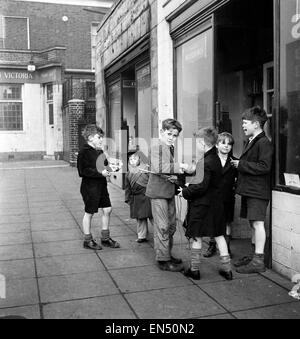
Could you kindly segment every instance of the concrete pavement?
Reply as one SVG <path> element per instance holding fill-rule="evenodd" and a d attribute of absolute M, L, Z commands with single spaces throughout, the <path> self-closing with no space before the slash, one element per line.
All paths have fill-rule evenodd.
<path fill-rule="evenodd" d="M 300 303 L 287 295 L 293 284 L 271 271 L 261 275 L 245 276 L 234 274 L 234 281 L 228 282 L 218 275 L 217 258 L 203 259 L 202 280 L 196 283 L 179 273 L 162 272 L 156 267 L 152 243 L 136 244 L 135 222 L 129 219 L 128 207 L 124 202 L 124 193 L 112 185 L 109 189 L 114 209 L 111 221 L 111 232 L 114 239 L 121 243 L 122 248 L 117 250 L 107 249 L 98 252 L 88 251 L 82 248 L 81 224 L 83 213 L 83 205 L 79 191 L 80 182 L 76 169 L 68 167 L 64 162 L 52 163 L 36 162 L 34 163 L 12 163 L 0 166 L 0 272 L 6 279 L 6 299 L 0 299 L 0 317 L 11 316 L 19 316 L 31 319 L 67 318 L 142 319 L 174 319 L 199 318 L 203 319 L 266 318 L 300 318 Z M 187 243 L 182 230 L 178 230 L 176 238 L 175 254 L 187 261 L 188 257 Z M 248 242 L 233 241 L 234 252 L 247 251 Z M 97 226 L 101 221 L 101 216 L 97 215 L 93 222 L 93 232 L 98 238 L 101 232 Z"/>

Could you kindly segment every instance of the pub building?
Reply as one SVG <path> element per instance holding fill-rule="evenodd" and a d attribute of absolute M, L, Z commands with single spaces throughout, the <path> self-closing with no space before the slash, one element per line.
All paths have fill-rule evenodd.
<path fill-rule="evenodd" d="M 269 266 L 288 277 L 300 272 L 300 63 L 300 0 L 163 0 L 159 1 L 139 0 L 126 7 L 126 1 L 117 1 L 99 27 L 97 39 L 97 65 L 96 69 L 97 105 L 97 120 L 112 138 L 118 138 L 121 129 L 128 132 L 127 147 L 137 146 L 143 148 L 135 138 L 143 138 L 147 141 L 158 136 L 159 126 L 164 119 L 174 117 L 183 124 L 182 138 L 190 138 L 198 128 L 213 125 L 221 132 L 226 131 L 232 133 L 236 142 L 234 149 L 235 156 L 240 157 L 245 141 L 241 125 L 241 115 L 245 109 L 257 105 L 265 108 L 269 118 L 265 131 L 275 148 L 272 199 L 266 222 L 268 233 L 267 247 Z M 240 201 L 237 196 L 236 215 L 233 230 L 234 238 L 248 239 L 251 231 L 246 221 L 239 218 Z M 123 176 L 117 174 L 111 180 L 116 184 L 123 187 Z"/>

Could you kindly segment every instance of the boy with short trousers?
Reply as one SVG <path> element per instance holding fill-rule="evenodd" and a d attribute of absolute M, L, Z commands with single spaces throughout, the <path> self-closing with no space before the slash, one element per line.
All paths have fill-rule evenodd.
<path fill-rule="evenodd" d="M 259 107 L 254 107 L 243 113 L 243 129 L 248 140 L 240 160 L 231 160 L 232 165 L 238 169 L 238 180 L 236 193 L 242 196 L 241 218 L 248 219 L 252 230 L 252 244 L 255 249 L 255 255 L 243 258 L 235 264 L 238 273 L 245 274 L 261 273 L 266 271 L 264 260 L 264 254 L 266 239 L 265 220 L 268 206 L 271 196 L 271 175 L 273 151 L 272 144 L 266 136 L 263 128 L 268 119 L 266 112 Z"/>
<path fill-rule="evenodd" d="M 85 206 L 85 214 L 83 219 L 84 245 L 83 243 L 84 248 L 94 250 L 100 250 L 102 249 L 101 245 L 96 243 L 91 234 L 91 225 L 93 216 L 101 208 L 103 212 L 102 221 L 101 244 L 106 247 L 114 248 L 118 248 L 121 246 L 110 237 L 109 224 L 112 210 L 111 203 L 107 187 L 107 179 L 110 175 L 110 172 L 104 167 L 109 165 L 102 148 L 104 132 L 100 128 L 95 125 L 87 125 L 84 129 L 82 134 L 86 141 L 86 143 L 83 147 L 78 156 L 77 165 L 79 175 L 82 179 L 81 189 L 80 190 Z M 104 160 L 104 164 L 103 169 L 100 173 L 97 168 L 97 161 L 101 156 Z"/>

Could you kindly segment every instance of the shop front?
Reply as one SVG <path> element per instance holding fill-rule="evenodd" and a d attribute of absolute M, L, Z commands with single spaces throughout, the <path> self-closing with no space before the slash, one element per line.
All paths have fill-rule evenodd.
<path fill-rule="evenodd" d="M 299 76 L 300 3 L 296 0 L 267 1 L 245 0 L 233 0 L 229 1 L 191 1 L 183 3 L 173 10 L 165 19 L 169 22 L 174 54 L 174 116 L 183 123 L 183 137 L 189 138 L 197 128 L 213 125 L 221 132 L 226 131 L 232 133 L 235 139 L 234 155 L 240 156 L 245 142 L 241 125 L 241 114 L 247 108 L 258 105 L 266 109 L 269 119 L 264 131 L 273 143 L 276 153 L 274 160 L 273 198 L 266 222 L 268 233 L 267 251 L 269 255 L 269 264 L 287 276 L 300 271 L 300 201 L 299 197 L 300 189 L 299 175 L 300 171 L 300 149 Z M 240 202 L 237 198 L 233 236 L 240 238 L 249 238 L 251 234 L 247 223 L 239 217 Z"/>
<path fill-rule="evenodd" d="M 0 161 L 15 160 L 23 160 L 42 159 L 46 157 L 53 158 L 58 158 L 62 152 L 62 136 L 61 103 L 62 79 L 60 67 L 52 67 L 30 72 L 23 68 L 10 68 L 4 67 L 0 69 Z"/>

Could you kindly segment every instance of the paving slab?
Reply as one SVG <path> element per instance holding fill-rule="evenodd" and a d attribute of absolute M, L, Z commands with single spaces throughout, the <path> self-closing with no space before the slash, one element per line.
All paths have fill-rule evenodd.
<path fill-rule="evenodd" d="M 10 245 L 14 245 L 16 246 L 22 244 L 31 244 L 32 240 L 31 238 L 31 234 L 29 230 L 28 230 L 24 232 L 14 233 L 12 233 L 0 234 L 0 246 Z"/>
<path fill-rule="evenodd" d="M 185 286 L 187 287 L 171 288 L 146 292 L 127 294 L 125 296 L 135 311 L 141 319 L 185 319 L 222 314 L 224 314 L 226 311 L 204 293 L 197 286 Z"/>
<path fill-rule="evenodd" d="M 5 317 L 9 317 L 9 319 L 15 319 L 15 318 L 19 319 L 19 317 L 31 320 L 34 320 L 41 319 L 40 310 L 39 305 L 35 305 L 33 306 L 21 307 L 4 309 L 0 309 L 0 319 Z"/>
<path fill-rule="evenodd" d="M 113 295 L 120 294 L 106 271 L 98 271 L 96 272 L 84 273 L 69 275 L 51 277 L 39 278 L 39 282 L 41 297 L 41 301 L 45 303 L 63 301 L 68 301 L 76 299 L 82 299 L 94 297 Z"/>
<path fill-rule="evenodd" d="M 219 315 L 207 317 L 200 318 L 200 319 L 205 320 L 232 320 L 236 319 L 235 317 L 227 313 L 225 314 Z"/>
<path fill-rule="evenodd" d="M 101 262 L 95 253 L 88 254 L 82 253 L 82 254 L 59 256 L 55 256 L 44 258 L 36 258 L 37 271 L 38 277 L 42 277 L 63 275 L 67 275 L 79 273 L 101 271 L 105 269 Z"/>
<path fill-rule="evenodd" d="M 4 208 L 0 207 L 0 217 L 5 216 L 19 216 L 26 215 L 27 217 L 29 216 L 29 212 L 27 207 L 25 207 L 21 208 L 16 206 L 14 209 L 12 205 L 11 207 L 7 208 Z M 0 202 L 0 206 L 2 206 L 1 204 Z"/>
<path fill-rule="evenodd" d="M 36 279 L 24 279 L 20 280 L 10 280 L 6 282 L 6 299 L 0 299 L 0 309 L 3 308 L 22 306 L 34 305 L 39 303 L 37 285 Z"/>
<path fill-rule="evenodd" d="M 37 258 L 46 257 L 57 256 L 73 254 L 81 254 L 81 253 L 85 254 L 90 251 L 88 250 L 83 248 L 83 242 L 79 240 L 71 240 L 67 241 L 64 241 L 44 243 L 35 243 L 34 246 L 35 250 L 35 254 Z"/>
<path fill-rule="evenodd" d="M 71 220 L 65 220 L 63 221 L 59 220 L 56 222 L 50 221 L 36 222 L 38 221 L 34 222 L 31 223 L 31 227 L 32 231 L 46 231 L 55 230 L 59 231 L 65 229 L 73 229 L 78 227 L 77 221 L 69 219 Z"/>
<path fill-rule="evenodd" d="M 4 275 L 5 276 L 7 280 L 16 279 L 30 278 L 34 278 L 35 276 L 35 268 L 34 259 L 27 259 L 25 260 L 18 260 L 0 261 L 0 274 Z"/>
<path fill-rule="evenodd" d="M 109 296 L 84 300 L 50 304 L 43 307 L 44 315 L 45 319 L 136 319 L 134 314 L 122 296 L 116 295 L 112 295 L 114 296 Z"/>
<path fill-rule="evenodd" d="M 114 280 L 117 284 L 122 292 L 126 293 L 133 292 L 147 291 L 157 289 L 176 287 L 187 286 L 194 284 L 190 280 L 186 279 L 183 274 L 179 273 L 174 273 L 170 272 L 162 271 L 156 266 L 149 266 L 145 267 L 139 267 L 124 269 L 114 270 L 110 271 L 111 274 Z"/>
<path fill-rule="evenodd" d="M 32 232 L 32 236 L 34 244 L 35 243 L 39 243 L 54 242 L 58 241 L 77 240 L 82 240 L 83 237 L 81 232 L 74 228 L 72 229 L 65 229 L 58 231 L 54 230 L 46 231 Z"/>
<path fill-rule="evenodd" d="M 261 307 L 276 304 L 289 302 L 290 298 L 286 290 L 260 276 L 254 276 L 256 277 L 235 280 L 231 282 L 221 283 L 213 283 L 201 286 L 202 289 L 221 304 L 228 310 L 232 312 L 242 310 L 250 309 L 256 307 Z"/>
<path fill-rule="evenodd" d="M 99 251 L 98 254 L 105 266 L 109 269 L 128 268 L 132 267 L 149 266 L 153 266 L 155 263 L 153 250 L 149 248 L 149 249 L 144 248 L 135 251 L 131 250 L 127 250 L 105 251 Z"/>
<path fill-rule="evenodd" d="M 267 307 L 256 309 L 234 313 L 232 314 L 239 319 L 279 319 L 277 320 L 286 319 L 300 319 L 300 301 L 290 303 L 277 305 L 275 306 Z"/>
<path fill-rule="evenodd" d="M 32 244 L 20 244 L 22 245 L 18 245 L 18 247 L 16 251 L 16 246 L 12 245 L 4 246 L 0 246 L 0 261 L 14 260 L 23 259 L 29 259 L 33 258 L 33 255 Z"/>
<path fill-rule="evenodd" d="M 10 215 L 2 216 L 0 219 L 0 224 L 3 224 L 26 223 L 30 222 L 30 218 L 28 214 L 24 215 Z"/>

